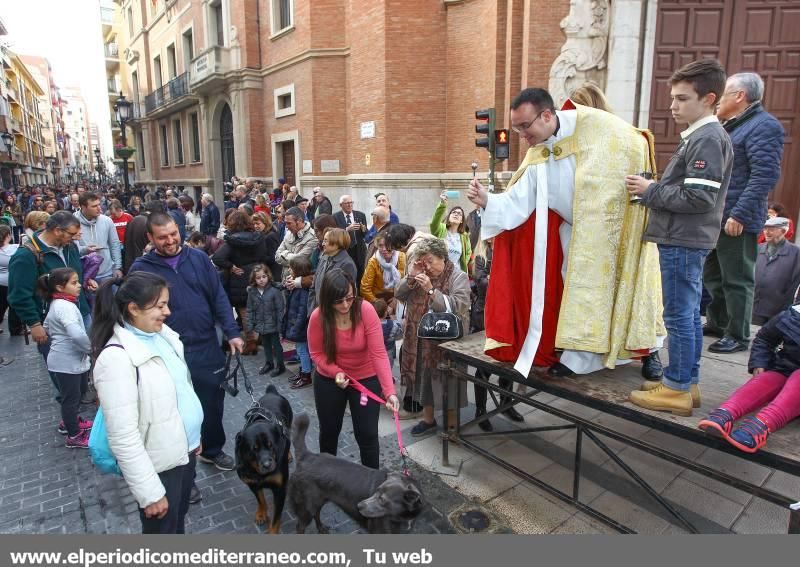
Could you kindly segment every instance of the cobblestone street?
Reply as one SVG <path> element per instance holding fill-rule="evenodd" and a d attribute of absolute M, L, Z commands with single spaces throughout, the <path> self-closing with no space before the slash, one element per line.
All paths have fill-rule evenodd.
<path fill-rule="evenodd" d="M 87 451 L 65 449 L 63 437 L 56 430 L 60 415 L 41 357 L 33 346 L 25 347 L 22 338 L 0 335 L 0 354 L 15 357 L 14 362 L 0 369 L 0 507 L 0 533 L 140 533 L 140 524 L 136 504 L 121 477 L 96 473 Z M 254 523 L 256 502 L 250 490 L 240 481 L 235 472 L 222 472 L 210 465 L 197 463 L 197 484 L 203 494 L 203 502 L 191 507 L 187 520 L 187 533 L 256 533 L 261 530 Z M 413 474 L 421 483 L 430 505 L 414 526 L 414 533 L 447 533 L 453 531 L 446 515 L 468 501 L 431 473 L 414 466 Z M 263 392 L 270 379 L 290 401 L 296 415 L 306 410 L 313 419 L 307 438 L 310 449 L 317 449 L 317 432 L 312 389 L 290 390 L 285 376 L 269 379 L 256 373 L 263 357 L 243 357 L 256 392 Z M 228 439 L 225 450 L 232 455 L 234 435 L 241 428 L 250 400 L 240 381 L 240 393 L 237 398 L 226 397 L 225 425 Z M 383 467 L 395 470 L 401 469 L 393 423 L 387 411 L 381 421 Z M 336 533 L 350 533 L 358 530 L 357 524 L 332 504 L 324 508 L 323 521 Z M 340 442 L 340 456 L 356 460 L 358 454 L 350 420 L 346 416 Z M 288 504 L 283 514 L 282 533 L 294 533 L 296 525 Z M 83 416 L 91 417 L 94 407 L 82 406 Z M 413 440 L 407 431 L 404 439 Z"/>

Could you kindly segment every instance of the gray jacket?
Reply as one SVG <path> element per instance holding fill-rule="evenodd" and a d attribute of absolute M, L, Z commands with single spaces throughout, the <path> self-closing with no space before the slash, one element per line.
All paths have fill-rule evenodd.
<path fill-rule="evenodd" d="M 277 333 L 281 331 L 285 308 L 284 294 L 272 285 L 268 285 L 263 294 L 254 286 L 249 287 L 247 293 L 247 316 L 245 320 L 245 331 L 255 331 L 260 334 Z"/>
<path fill-rule="evenodd" d="M 275 254 L 276 261 L 283 267 L 282 280 L 290 276 L 289 261 L 296 256 L 305 256 L 310 259 L 311 255 L 318 245 L 318 241 L 310 223 L 306 222 L 304 227 L 295 235 L 291 231 L 287 230 L 284 238 L 277 250 Z"/>
<path fill-rule="evenodd" d="M 90 367 L 89 354 L 91 350 L 90 340 L 84 327 L 83 318 L 77 305 L 69 301 L 61 299 L 56 299 L 51 303 L 43 325 L 50 338 L 50 348 L 47 358 L 47 367 L 50 372 L 56 372 L 68 374 L 81 374 L 88 371 Z"/>
<path fill-rule="evenodd" d="M 86 219 L 79 210 L 73 215 L 80 220 L 81 228 L 81 238 L 79 244 L 79 249 L 81 256 L 87 255 L 87 246 L 93 245 L 98 248 L 97 253 L 104 259 L 97 274 L 97 278 L 106 278 L 111 276 L 113 271 L 122 269 L 122 257 L 120 247 L 120 243 L 114 222 L 107 216 L 101 215 L 91 221 Z"/>
<path fill-rule="evenodd" d="M 779 248 L 776 256 L 770 261 L 767 252 L 767 244 L 760 244 L 756 264 L 756 284 L 754 296 L 753 317 L 762 317 L 768 319 L 785 310 L 793 304 L 796 291 L 800 285 L 800 248 L 789 241 L 784 241 L 783 245 Z"/>
<path fill-rule="evenodd" d="M 730 138 L 714 115 L 697 122 L 681 134 L 682 139 L 659 181 L 651 184 L 642 196 L 641 203 L 651 209 L 643 240 L 665 245 L 699 249 L 715 249 L 720 232 L 720 226 L 733 164 L 733 152 Z"/>

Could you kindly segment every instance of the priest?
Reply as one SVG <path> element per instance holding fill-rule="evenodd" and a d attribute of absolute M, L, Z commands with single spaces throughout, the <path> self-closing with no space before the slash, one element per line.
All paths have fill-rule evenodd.
<path fill-rule="evenodd" d="M 658 248 L 641 240 L 647 217 L 647 209 L 631 202 L 625 187 L 625 176 L 632 172 L 655 172 L 652 136 L 608 112 L 570 103 L 556 112 L 552 98 L 545 89 L 527 88 L 512 101 L 510 116 L 513 130 L 531 146 L 504 193 L 489 194 L 479 181 L 473 178 L 466 196 L 483 210 L 481 236 L 484 240 L 495 236 L 492 273 L 486 301 L 486 353 L 499 360 L 514 362 L 516 370 L 527 377 L 533 366 L 547 366 L 552 377 L 591 372 L 637 358 L 643 359 L 642 374 L 648 379 L 663 374 L 657 353 L 666 333 L 663 324 Z"/>

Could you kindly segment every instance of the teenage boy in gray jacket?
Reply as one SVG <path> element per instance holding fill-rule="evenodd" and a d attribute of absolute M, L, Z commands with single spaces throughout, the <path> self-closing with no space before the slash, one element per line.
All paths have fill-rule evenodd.
<path fill-rule="evenodd" d="M 700 305 L 704 261 L 716 245 L 733 163 L 733 152 L 730 138 L 713 113 L 725 86 L 726 74 L 717 60 L 700 60 L 688 64 L 676 71 L 670 79 L 673 117 L 678 124 L 687 124 L 688 128 L 681 133 L 681 140 L 659 182 L 653 182 L 636 175 L 626 176 L 626 186 L 631 196 L 641 196 L 641 204 L 651 209 L 644 239 L 658 244 L 661 267 L 665 325 L 669 336 L 669 363 L 660 382 L 646 381 L 641 390 L 630 393 L 630 402 L 647 409 L 672 412 L 677 415 L 690 416 L 694 407 L 700 407 L 699 368 L 703 337 L 700 316 Z"/>

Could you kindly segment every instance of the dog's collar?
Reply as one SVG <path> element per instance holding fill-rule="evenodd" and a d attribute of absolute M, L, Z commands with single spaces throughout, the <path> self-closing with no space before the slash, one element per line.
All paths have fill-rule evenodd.
<path fill-rule="evenodd" d="M 288 430 L 284 422 L 273 412 L 262 407 L 260 404 L 256 403 L 246 412 L 245 417 L 245 428 L 257 421 L 263 420 L 269 423 L 274 423 L 279 427 L 281 434 L 288 439 Z"/>

